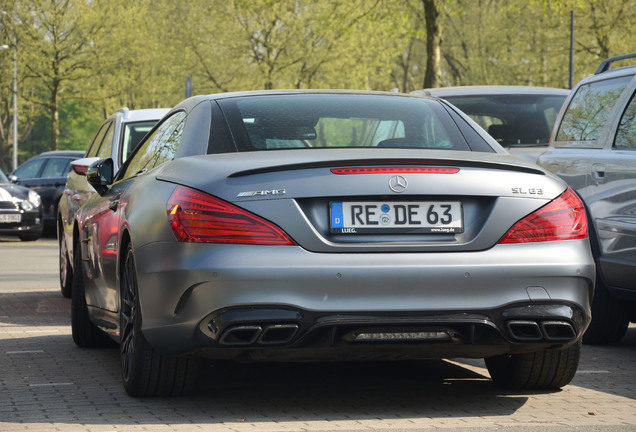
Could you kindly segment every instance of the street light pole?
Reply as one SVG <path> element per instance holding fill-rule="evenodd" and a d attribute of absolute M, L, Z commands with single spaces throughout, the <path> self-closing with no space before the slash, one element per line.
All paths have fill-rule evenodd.
<path fill-rule="evenodd" d="M 13 70 L 13 170 L 16 170 L 18 166 L 18 109 L 17 93 L 18 89 L 17 72 L 17 38 L 14 32 L 14 47 Z M 9 45 L 0 45 L 0 50 L 9 49 Z M 1 11 L 2 15 L 9 16 L 9 14 L 5 11 Z"/>
<path fill-rule="evenodd" d="M 17 94 L 18 90 L 17 73 L 17 44 L 14 48 L 13 80 L 13 170 L 15 171 L 18 166 L 18 119 L 17 117 L 18 113 Z"/>

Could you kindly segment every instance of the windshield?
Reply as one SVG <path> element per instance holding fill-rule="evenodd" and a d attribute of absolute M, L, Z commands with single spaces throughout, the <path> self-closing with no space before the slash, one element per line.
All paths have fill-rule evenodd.
<path fill-rule="evenodd" d="M 5 175 L 1 169 L 0 172 L 0 183 L 9 183 L 9 181 L 7 177 Z"/>
<path fill-rule="evenodd" d="M 142 139 L 153 127 L 157 122 L 157 120 L 146 120 L 148 121 L 132 122 L 126 123 L 124 127 L 124 134 L 122 142 L 121 163 L 125 162 L 133 151 L 138 145 Z"/>
<path fill-rule="evenodd" d="M 304 149 L 370 147 L 414 148 L 428 149 L 472 150 L 448 113 L 439 102 L 430 99 L 381 95 L 331 94 L 292 94 L 240 97 L 220 100 L 219 104 L 227 120 L 238 151 L 259 151 L 285 149 Z"/>
<path fill-rule="evenodd" d="M 538 145 L 547 145 L 557 116 L 565 100 L 566 95 L 529 95 L 515 94 L 511 95 L 448 96 L 443 98 L 454 105 L 468 115 L 502 145 L 506 147 Z"/>

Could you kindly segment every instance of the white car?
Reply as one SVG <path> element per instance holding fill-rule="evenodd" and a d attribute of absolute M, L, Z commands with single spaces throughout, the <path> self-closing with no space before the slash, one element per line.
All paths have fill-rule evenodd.
<path fill-rule="evenodd" d="M 152 128 L 161 117 L 167 113 L 169 109 L 149 109 L 131 110 L 123 108 L 110 115 L 104 122 L 85 153 L 84 158 L 76 160 L 71 163 L 72 169 L 67 176 L 65 189 L 59 202 L 57 214 L 57 229 L 59 244 L 60 285 L 62 294 L 67 298 L 71 297 L 72 266 L 71 265 L 73 240 L 73 220 L 79 208 L 95 191 L 87 182 L 85 174 L 89 166 L 94 162 L 102 158 L 109 157 L 113 160 L 115 172 L 119 169 L 141 140 Z"/>

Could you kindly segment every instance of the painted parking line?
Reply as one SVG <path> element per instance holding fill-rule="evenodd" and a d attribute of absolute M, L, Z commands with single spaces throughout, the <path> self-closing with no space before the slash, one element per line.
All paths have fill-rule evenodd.
<path fill-rule="evenodd" d="M 29 384 L 29 387 L 41 387 L 60 386 L 65 386 L 74 385 L 74 383 L 70 382 L 66 382 L 64 383 L 43 383 L 33 384 Z"/>

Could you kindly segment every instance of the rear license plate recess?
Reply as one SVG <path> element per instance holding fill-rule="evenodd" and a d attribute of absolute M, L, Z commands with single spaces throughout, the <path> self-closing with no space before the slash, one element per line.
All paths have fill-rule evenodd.
<path fill-rule="evenodd" d="M 330 232 L 338 234 L 366 234 L 399 233 L 428 234 L 441 233 L 460 233 L 464 232 L 462 201 L 430 201 L 330 201 Z"/>

